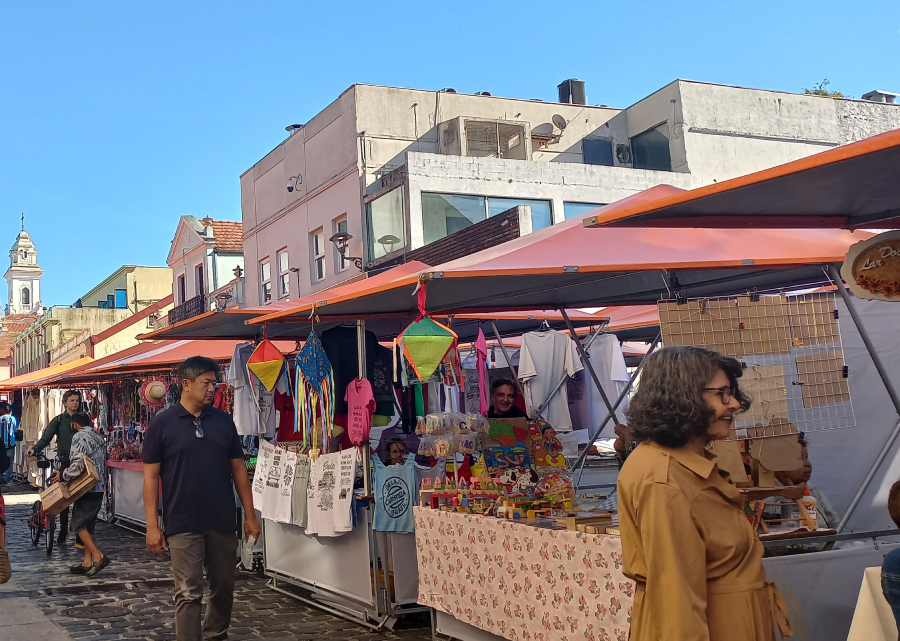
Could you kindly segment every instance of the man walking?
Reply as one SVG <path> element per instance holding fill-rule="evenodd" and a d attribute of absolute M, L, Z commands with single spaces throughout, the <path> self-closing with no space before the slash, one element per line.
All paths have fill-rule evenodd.
<path fill-rule="evenodd" d="M 211 406 L 220 369 L 216 361 L 195 355 L 179 364 L 177 375 L 181 388 L 181 402 L 154 417 L 148 426 L 143 446 L 144 480 L 144 500 L 147 524 L 147 547 L 160 558 L 163 550 L 170 550 L 176 590 L 175 617 L 177 641 L 226 640 L 232 612 L 237 546 L 235 531 L 235 513 L 234 486 L 246 514 L 243 528 L 245 536 L 259 537 L 262 529 L 253 509 L 251 488 L 244 463 L 241 441 L 230 415 Z M 160 478 L 164 498 L 163 517 L 165 534 L 159 529 L 157 513 Z M 210 589 L 205 618 L 201 627 L 201 604 L 204 588 L 204 568 Z"/>
<path fill-rule="evenodd" d="M 14 462 L 16 441 L 15 433 L 17 428 L 17 422 L 15 417 L 11 413 L 11 408 L 9 404 L 5 402 L 0 402 L 0 440 L 2 440 L 2 446 L 8 459 L 10 464 L 5 473 L 0 474 L 0 484 L 10 483 L 12 479 L 12 462 Z"/>
<path fill-rule="evenodd" d="M 97 517 L 101 508 L 106 484 L 106 447 L 103 437 L 93 430 L 90 417 L 81 413 L 77 413 L 71 417 L 71 424 L 76 433 L 72 440 L 69 465 L 64 471 L 55 473 L 56 481 L 71 482 L 85 470 L 85 457 L 89 457 L 95 465 L 100 480 L 94 487 L 74 502 L 72 517 L 71 528 L 81 540 L 85 549 L 85 555 L 83 563 L 70 567 L 72 574 L 86 574 L 90 579 L 110 564 L 110 559 L 100 551 L 96 544 L 94 534 Z"/>
<path fill-rule="evenodd" d="M 33 456 L 42 452 L 50 443 L 55 435 L 57 439 L 58 470 L 63 470 L 69 463 L 71 445 L 74 432 L 71 423 L 71 418 L 78 410 L 82 400 L 81 393 L 76 390 L 68 390 L 63 395 L 64 412 L 52 419 L 45 429 L 40 439 L 33 447 L 26 451 L 26 456 Z M 68 536 L 69 508 L 65 508 L 59 515 L 60 519 L 60 529 L 56 545 L 66 545 Z"/>

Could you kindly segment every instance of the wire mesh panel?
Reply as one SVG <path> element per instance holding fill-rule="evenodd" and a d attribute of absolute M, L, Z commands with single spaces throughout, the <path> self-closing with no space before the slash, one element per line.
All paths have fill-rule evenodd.
<path fill-rule="evenodd" d="M 848 427 L 856 425 L 848 386 L 834 293 L 819 293 L 799 296 L 746 296 L 680 301 L 660 301 L 659 308 L 662 337 L 664 345 L 690 345 L 706 348 L 739 359 L 745 369 L 739 386 L 754 399 L 748 412 L 737 415 L 732 432 L 735 439 L 757 438 Z"/>

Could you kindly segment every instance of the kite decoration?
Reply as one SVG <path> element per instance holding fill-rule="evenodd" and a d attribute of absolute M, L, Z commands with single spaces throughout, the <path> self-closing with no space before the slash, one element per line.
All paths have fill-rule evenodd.
<path fill-rule="evenodd" d="M 256 347 L 247 362 L 247 368 L 259 381 L 268 392 L 272 392 L 275 388 L 282 376 L 288 372 L 288 365 L 282 352 L 272 343 L 268 339 L 264 339 Z"/>
<path fill-rule="evenodd" d="M 324 452 L 328 451 L 330 438 L 333 434 L 334 402 L 334 380 L 331 364 L 314 329 L 309 335 L 303 347 L 297 355 L 296 386 L 295 384 L 296 431 L 303 431 L 303 446 L 314 453 L 318 448 L 318 432 L 315 425 L 321 422 L 322 448 Z"/>
<path fill-rule="evenodd" d="M 399 340 L 404 358 L 413 369 L 419 381 L 424 382 L 430 379 L 450 351 L 457 345 L 458 335 L 446 326 L 439 323 L 428 316 L 423 316 L 412 323 L 400 336 Z"/>

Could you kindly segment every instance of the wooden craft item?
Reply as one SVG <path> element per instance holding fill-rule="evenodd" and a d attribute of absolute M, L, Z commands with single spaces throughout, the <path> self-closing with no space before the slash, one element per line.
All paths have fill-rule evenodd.
<path fill-rule="evenodd" d="M 741 454 L 740 443 L 735 441 L 716 441 L 710 445 L 710 451 L 716 457 L 716 461 L 719 469 L 729 474 L 733 482 L 739 487 L 745 485 L 749 485 L 749 483 Z"/>
<path fill-rule="evenodd" d="M 756 355 L 765 354 L 789 353 L 791 349 L 791 342 L 790 321 L 784 298 L 779 296 L 765 296 L 754 302 L 749 296 L 739 297 L 737 301 L 743 347 L 743 353 Z"/>
<path fill-rule="evenodd" d="M 811 408 L 844 402 L 850 400 L 849 387 L 847 381 L 843 374 L 844 362 L 842 354 L 839 350 L 828 350 L 824 352 L 798 357 L 796 361 L 798 376 L 798 381 L 801 385 L 804 408 Z"/>
<path fill-rule="evenodd" d="M 758 439 L 788 435 L 799 435 L 799 430 L 795 425 L 785 418 L 777 417 L 769 421 L 764 425 L 760 424 L 744 428 L 746 429 L 746 439 Z"/>
<path fill-rule="evenodd" d="M 755 365 L 746 368 L 740 382 L 740 387 L 752 398 L 752 403 L 747 412 L 737 415 L 737 420 L 741 422 L 756 422 L 765 423 L 777 417 L 787 417 L 788 413 L 787 392 L 783 366 L 769 366 Z"/>
<path fill-rule="evenodd" d="M 832 343 L 838 340 L 839 336 L 837 321 L 834 315 L 835 308 L 833 296 L 829 295 L 807 299 L 798 299 L 790 302 L 791 312 L 790 316 L 791 332 L 793 342 L 796 347 Z"/>
<path fill-rule="evenodd" d="M 786 471 L 797 470 L 803 466 L 802 449 L 797 436 L 791 434 L 783 436 L 776 436 L 768 438 L 756 439 L 750 442 L 750 452 L 752 457 L 757 460 L 765 469 L 773 471 Z"/>

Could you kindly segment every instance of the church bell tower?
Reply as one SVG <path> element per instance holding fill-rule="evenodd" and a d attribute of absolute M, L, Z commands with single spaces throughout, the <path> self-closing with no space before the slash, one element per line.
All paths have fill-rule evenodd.
<path fill-rule="evenodd" d="M 28 232 L 25 230 L 23 213 L 21 230 L 9 253 L 10 259 L 10 265 L 4 276 L 8 284 L 8 304 L 6 310 L 6 314 L 37 313 L 43 313 L 43 307 L 40 297 L 40 282 L 43 272 L 37 262 L 37 252 Z"/>

